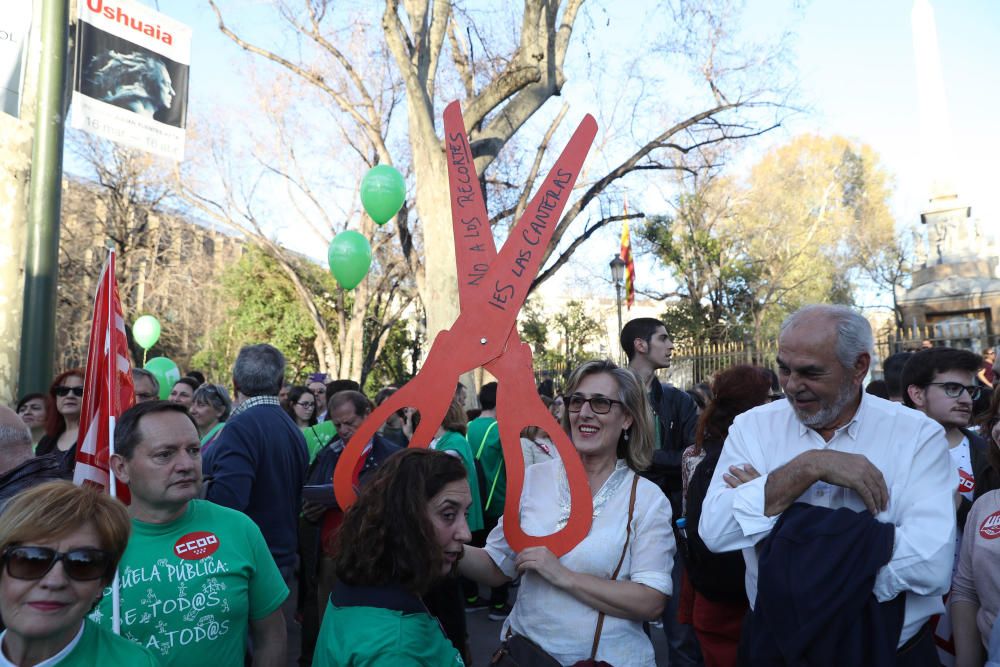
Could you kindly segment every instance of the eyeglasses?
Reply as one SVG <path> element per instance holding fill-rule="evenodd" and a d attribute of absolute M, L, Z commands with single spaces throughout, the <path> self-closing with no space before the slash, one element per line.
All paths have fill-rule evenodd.
<path fill-rule="evenodd" d="M 608 398 L 603 396 L 597 395 L 588 398 L 579 394 L 574 394 L 563 398 L 569 412 L 575 413 L 580 412 L 585 404 L 589 404 L 591 410 L 596 414 L 607 414 L 615 404 L 624 405 L 621 401 Z"/>
<path fill-rule="evenodd" d="M 934 385 L 941 386 L 946 396 L 950 398 L 958 398 L 961 394 L 963 390 L 967 391 L 972 401 L 978 400 L 981 394 L 982 388 L 978 386 L 966 386 L 956 382 L 931 382 L 927 385 Z"/>
<path fill-rule="evenodd" d="M 75 549 L 67 552 L 60 552 L 47 547 L 29 546 L 11 546 L 3 552 L 3 560 L 6 566 L 7 574 L 14 578 L 24 580 L 37 580 L 42 578 L 52 569 L 56 562 L 62 560 L 64 571 L 68 577 L 77 581 L 90 581 L 104 577 L 110 574 L 112 559 L 111 554 L 103 550 L 90 548 Z"/>
<path fill-rule="evenodd" d="M 82 397 L 84 392 L 84 387 L 82 386 L 69 387 L 65 386 L 59 386 L 54 389 L 54 393 L 59 397 L 66 397 L 71 393 L 77 397 Z"/>
<path fill-rule="evenodd" d="M 304 409 L 311 409 L 315 408 L 315 403 L 313 402 L 298 402 L 294 404 Z"/>

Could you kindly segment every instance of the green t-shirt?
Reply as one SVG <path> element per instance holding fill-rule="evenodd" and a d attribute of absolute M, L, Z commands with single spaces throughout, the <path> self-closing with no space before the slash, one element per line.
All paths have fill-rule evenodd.
<path fill-rule="evenodd" d="M 333 441 L 337 435 L 337 430 L 331 421 L 323 421 L 313 426 L 302 428 L 309 454 L 309 460 L 310 464 L 314 460 L 317 453 L 326 445 Z"/>
<path fill-rule="evenodd" d="M 210 665 L 214 667 L 243 667 L 249 621 L 262 619 L 278 609 L 289 593 L 258 527 L 242 513 L 201 500 L 193 500 L 183 516 L 169 524 L 153 524 L 132 520 L 133 531 L 119 568 L 121 635 L 149 649 L 162 665 Z M 90 618 L 105 627 L 111 628 L 111 592 L 108 588 L 100 605 Z"/>
<path fill-rule="evenodd" d="M 67 655 L 56 663 L 60 667 L 92 667 L 126 665 L 130 667 L 155 667 L 159 664 L 149 651 L 85 619 L 83 631 L 79 641 Z"/>
<path fill-rule="evenodd" d="M 503 516 L 506 486 L 506 472 L 497 422 L 494 417 L 478 417 L 469 423 L 467 438 L 475 457 L 479 460 L 484 472 L 486 487 L 480 490 L 485 515 L 494 519 Z"/>
<path fill-rule="evenodd" d="M 312 663 L 313 667 L 441 667 L 465 665 L 459 653 L 445 636 L 436 620 L 427 613 L 407 613 L 383 608 L 358 606 L 337 607 L 328 602 Z"/>
<path fill-rule="evenodd" d="M 472 502 L 468 514 L 468 523 L 470 531 L 476 531 L 484 528 L 484 523 L 479 486 L 471 448 L 466 438 L 456 431 L 446 431 L 434 444 L 434 449 L 440 451 L 454 451 L 459 455 L 466 468 L 472 497 Z"/>

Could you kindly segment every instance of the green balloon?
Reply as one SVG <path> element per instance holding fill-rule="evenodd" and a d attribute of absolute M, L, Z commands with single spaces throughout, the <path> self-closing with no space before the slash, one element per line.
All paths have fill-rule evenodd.
<path fill-rule="evenodd" d="M 329 246 L 328 259 L 331 272 L 342 288 L 347 289 L 352 289 L 360 283 L 367 273 L 370 267 L 372 259 L 371 248 L 368 240 L 357 231 L 349 230 L 338 233 Z"/>
<path fill-rule="evenodd" d="M 400 172 L 391 166 L 382 164 L 370 169 L 363 178 L 360 189 L 361 200 L 365 210 L 372 219 L 379 225 L 383 224 L 395 216 L 402 206 L 405 200 L 405 182 Z"/>
<path fill-rule="evenodd" d="M 161 325 L 156 317 L 149 315 L 143 315 L 134 322 L 132 330 L 135 341 L 145 350 L 149 350 L 158 341 L 161 331 Z"/>
<path fill-rule="evenodd" d="M 181 375 L 178 367 L 171 359 L 164 357 L 155 357 L 148 360 L 144 368 L 152 373 L 157 379 L 159 383 L 159 399 L 166 400 L 169 396 L 174 384 L 180 379 Z"/>

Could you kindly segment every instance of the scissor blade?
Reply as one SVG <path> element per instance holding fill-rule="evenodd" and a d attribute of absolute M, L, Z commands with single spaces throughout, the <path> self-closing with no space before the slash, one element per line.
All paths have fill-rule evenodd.
<path fill-rule="evenodd" d="M 487 320 L 484 325 L 493 326 L 495 330 L 507 330 L 504 325 L 512 325 L 527 296 L 527 291 L 539 270 L 545 254 L 597 132 L 597 123 L 589 113 L 583 119 L 503 245 L 491 265 L 478 298 L 487 305 L 478 311 Z"/>
<path fill-rule="evenodd" d="M 463 312 L 474 306 L 473 296 L 482 286 L 484 277 L 497 254 L 487 211 L 464 125 L 459 101 L 454 101 L 446 107 L 443 115 L 446 157 L 449 179 L 460 305 Z"/>

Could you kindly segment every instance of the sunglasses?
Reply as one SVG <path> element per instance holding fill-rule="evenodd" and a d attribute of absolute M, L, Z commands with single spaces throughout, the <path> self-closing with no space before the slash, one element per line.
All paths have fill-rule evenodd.
<path fill-rule="evenodd" d="M 975 401 L 979 399 L 982 389 L 978 386 L 966 386 L 956 382 L 932 382 L 927 385 L 933 385 L 940 386 L 948 398 L 958 398 L 961 394 L 963 390 L 968 392 L 971 400 Z"/>
<path fill-rule="evenodd" d="M 84 387 L 82 386 L 71 387 L 63 386 L 59 386 L 54 389 L 54 393 L 59 397 L 66 397 L 71 393 L 77 397 L 82 397 L 84 392 Z"/>
<path fill-rule="evenodd" d="M 620 401 L 601 396 L 593 396 L 588 398 L 578 394 L 574 394 L 563 398 L 569 412 L 575 413 L 580 412 L 585 404 L 589 404 L 592 411 L 596 414 L 608 414 L 614 404 L 625 405 Z"/>
<path fill-rule="evenodd" d="M 7 574 L 14 578 L 24 580 L 37 580 L 42 578 L 52 569 L 56 562 L 62 561 L 64 571 L 69 578 L 78 581 L 90 581 L 111 575 L 112 555 L 104 550 L 89 548 L 76 549 L 66 552 L 60 552 L 47 547 L 29 546 L 12 546 L 2 552 Z"/>

